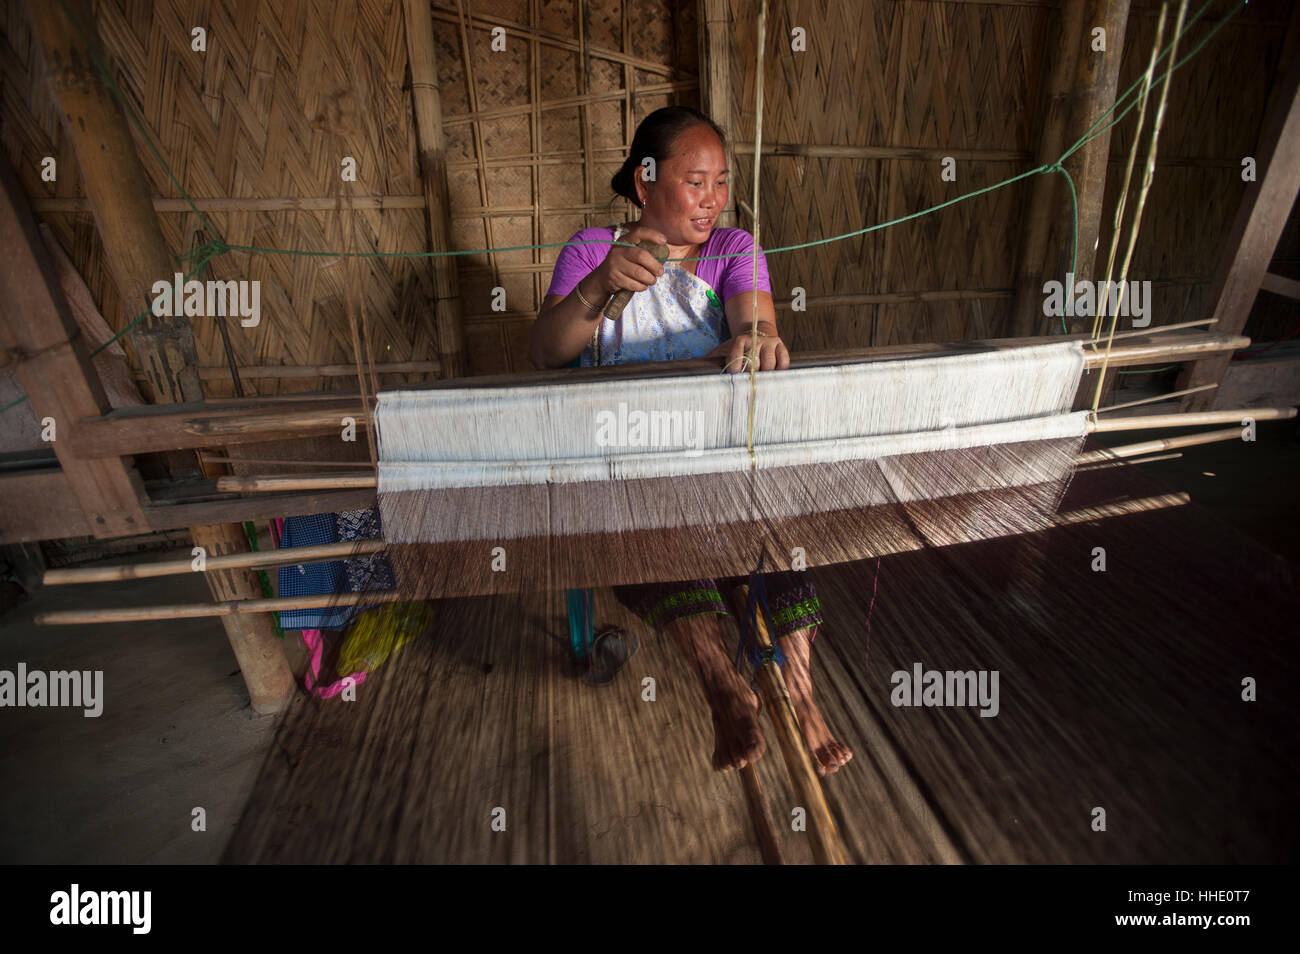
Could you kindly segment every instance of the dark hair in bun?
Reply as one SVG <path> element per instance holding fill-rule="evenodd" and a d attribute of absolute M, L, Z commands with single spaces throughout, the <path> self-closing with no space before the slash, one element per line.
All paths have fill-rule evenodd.
<path fill-rule="evenodd" d="M 636 129 L 628 155 L 611 180 L 611 187 L 615 193 L 628 199 L 640 208 L 642 204 L 637 196 L 634 177 L 640 171 L 644 158 L 653 157 L 657 166 L 670 155 L 673 143 L 682 132 L 697 125 L 705 125 L 715 133 L 725 148 L 725 137 L 719 127 L 704 114 L 692 108 L 680 106 L 671 106 L 656 110 L 645 117 Z"/>

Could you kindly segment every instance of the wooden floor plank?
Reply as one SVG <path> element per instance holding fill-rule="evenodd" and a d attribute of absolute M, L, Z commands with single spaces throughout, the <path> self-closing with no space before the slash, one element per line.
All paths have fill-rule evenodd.
<path fill-rule="evenodd" d="M 811 571 L 822 598 L 827 622 L 814 651 L 814 677 L 828 722 L 856 757 L 826 784 L 851 860 L 858 863 L 1148 863 L 1285 861 L 1298 832 L 1294 814 L 1298 675 L 1294 648 L 1300 604 L 1294 568 L 1193 506 L 1124 517 L 1005 539 L 923 550 Z M 288 713 L 226 857 L 237 862 L 627 863 L 757 863 L 759 859 L 738 776 L 711 771 L 712 729 L 702 692 L 674 645 L 649 633 L 604 590 L 598 590 L 595 616 L 632 629 L 642 647 L 611 684 L 590 687 L 570 659 L 562 593 L 443 600 L 430 635 L 403 648 L 348 702 L 298 699 Z M 891 703 L 892 674 L 920 662 L 926 669 L 999 671 L 999 713 L 982 719 L 976 707 L 899 707 Z M 774 748 L 759 762 L 760 776 L 787 862 L 811 861 L 805 835 L 789 830 L 794 797 Z M 1165 490 L 1129 466 L 1077 474 L 1062 509 Z M 1258 679 L 1259 701 L 1242 702 L 1241 679 Z M 506 809 L 506 832 L 491 831 L 491 811 Z M 1096 546 L 1107 550 L 1106 571 L 1091 570 Z M 1096 807 L 1106 809 L 1107 831 L 1091 829 Z M 644 678 L 655 679 L 656 701 L 642 700 Z M 918 534 L 942 529 L 914 518 Z"/>

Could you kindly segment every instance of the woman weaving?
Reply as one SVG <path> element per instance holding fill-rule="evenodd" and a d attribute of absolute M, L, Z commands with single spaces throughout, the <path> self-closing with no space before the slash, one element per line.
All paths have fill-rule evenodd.
<path fill-rule="evenodd" d="M 755 285 L 752 236 L 740 229 L 714 228 L 715 219 L 726 206 L 728 189 L 722 133 L 705 115 L 686 107 L 668 107 L 649 114 L 637 129 L 627 158 L 610 185 L 641 209 L 641 218 L 629 229 L 589 228 L 575 234 L 561 250 L 531 338 L 532 361 L 540 368 L 560 368 L 580 358 L 582 366 L 722 357 L 727 371 L 743 370 L 757 301 L 758 331 L 757 364 L 763 372 L 788 368 L 790 354 L 778 334 L 766 263 L 760 251 Z M 720 617 L 728 615 L 722 587 L 733 581 L 696 580 L 673 583 L 614 587 L 615 597 L 653 628 L 671 635 L 700 679 L 712 712 L 715 732 L 714 769 L 743 768 L 762 755 L 765 746 L 758 722 L 759 700 L 730 662 Z M 787 660 L 785 675 L 799 722 L 820 773 L 834 772 L 851 758 L 850 750 L 833 738 L 813 698 L 810 664 L 811 645 L 822 617 L 814 588 L 797 573 L 769 575 L 767 585 L 777 643 Z M 661 264 L 645 249 L 609 244 L 612 240 L 634 244 L 645 240 L 668 247 L 670 259 L 707 259 Z M 608 299 L 621 289 L 635 293 L 617 322 L 600 316 Z"/>

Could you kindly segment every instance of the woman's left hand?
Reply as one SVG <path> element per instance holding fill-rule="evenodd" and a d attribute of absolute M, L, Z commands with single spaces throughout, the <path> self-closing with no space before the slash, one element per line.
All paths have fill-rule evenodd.
<path fill-rule="evenodd" d="M 750 366 L 746 358 L 752 355 L 753 341 L 752 333 L 746 333 L 723 342 L 705 356 L 711 358 L 725 358 L 724 371 L 732 373 L 748 371 Z M 757 341 L 757 366 L 760 371 L 779 370 L 788 369 L 790 362 L 790 354 L 788 349 L 779 337 L 774 335 L 760 335 Z"/>

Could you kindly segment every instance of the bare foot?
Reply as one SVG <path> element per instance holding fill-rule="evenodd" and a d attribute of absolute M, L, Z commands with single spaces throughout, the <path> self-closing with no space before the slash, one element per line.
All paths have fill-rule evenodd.
<path fill-rule="evenodd" d="M 725 690 L 716 694 L 710 693 L 709 703 L 711 709 L 715 735 L 715 747 L 712 759 L 714 769 L 720 771 L 742 768 L 754 762 L 765 753 L 765 744 L 758 718 L 760 703 L 754 692 L 737 679 L 737 688 Z"/>
<path fill-rule="evenodd" d="M 712 758 L 713 767 L 719 771 L 742 768 L 760 758 L 766 749 L 758 718 L 759 700 L 737 672 L 723 649 L 721 617 L 705 615 L 679 620 L 665 627 L 684 654 L 699 677 L 711 710 L 715 735 L 715 748 Z"/>
<path fill-rule="evenodd" d="M 795 712 L 819 775 L 824 776 L 835 772 L 852 758 L 852 750 L 834 738 L 819 708 L 814 701 L 810 667 L 811 644 L 808 630 L 801 630 L 779 640 L 780 649 L 787 659 L 783 673 Z"/>

